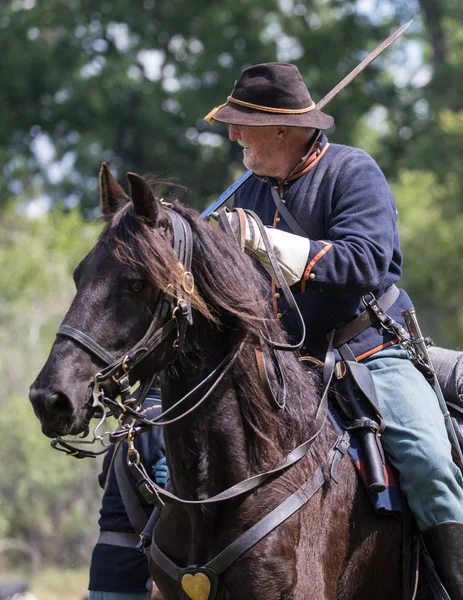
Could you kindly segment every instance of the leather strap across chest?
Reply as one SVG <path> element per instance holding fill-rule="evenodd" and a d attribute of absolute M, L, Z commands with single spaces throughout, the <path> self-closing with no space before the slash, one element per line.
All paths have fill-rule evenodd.
<path fill-rule="evenodd" d="M 283 202 L 279 195 L 278 191 L 272 186 L 271 191 L 272 196 L 277 210 L 283 218 L 286 223 L 293 232 L 299 236 L 309 238 L 308 234 L 296 220 Z"/>
<path fill-rule="evenodd" d="M 325 478 L 322 470 L 319 466 L 310 479 L 299 489 L 257 523 L 230 544 L 213 559 L 200 568 L 195 566 L 184 568 L 177 566 L 159 547 L 153 534 L 151 545 L 151 557 L 154 563 L 173 579 L 181 585 L 184 575 L 194 575 L 202 573 L 210 580 L 211 590 L 207 600 L 214 600 L 217 592 L 219 576 L 241 556 L 306 504 L 325 483 Z M 160 511 L 156 514 L 160 517 Z"/>
<path fill-rule="evenodd" d="M 348 323 L 336 330 L 333 339 L 333 347 L 338 348 L 358 335 L 380 320 L 380 318 L 375 311 L 368 307 Z M 377 305 L 383 313 L 387 312 L 397 300 L 400 294 L 399 288 L 393 283 L 376 301 Z M 308 349 L 313 356 L 317 356 L 325 353 L 327 348 L 327 342 L 325 337 L 311 339 Z"/>
<path fill-rule="evenodd" d="M 400 294 L 399 288 L 393 283 L 376 301 L 374 305 L 378 307 L 376 311 L 369 306 L 352 320 L 334 332 L 333 347 L 337 348 L 346 343 L 367 329 L 376 322 L 380 321 L 382 317 L 396 301 Z M 276 208 L 281 215 L 292 232 L 299 236 L 309 238 L 308 234 L 296 220 L 280 197 L 277 190 L 272 187 L 271 192 Z M 317 339 L 311 338 L 309 350 L 311 355 L 317 356 L 325 353 L 327 348 L 326 336 Z"/>
<path fill-rule="evenodd" d="M 144 547 L 151 541 L 151 557 L 154 563 L 170 577 L 181 585 L 185 576 L 194 576 L 201 572 L 209 581 L 210 589 L 208 600 L 214 600 L 217 593 L 220 575 L 245 553 L 305 505 L 322 487 L 327 480 L 321 467 L 317 467 L 309 480 L 283 502 L 231 543 L 215 557 L 203 566 L 190 566 L 185 568 L 177 566 L 159 547 L 155 538 L 155 528 L 161 514 L 160 510 L 155 509 L 152 519 L 147 527 L 149 540 L 143 543 Z M 331 465 L 331 476 L 335 481 L 340 460 L 345 453 L 346 433 L 337 440 L 333 449 Z M 339 447 L 343 448 L 340 452 Z"/>

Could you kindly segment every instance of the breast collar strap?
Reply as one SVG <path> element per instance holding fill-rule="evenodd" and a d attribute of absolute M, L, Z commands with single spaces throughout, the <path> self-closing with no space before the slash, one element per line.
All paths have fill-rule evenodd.
<path fill-rule="evenodd" d="M 150 554 L 154 563 L 183 588 L 183 584 L 185 575 L 194 576 L 199 573 L 205 574 L 211 585 L 209 600 L 214 600 L 218 591 L 219 581 L 220 576 L 245 553 L 309 502 L 314 495 L 327 483 L 327 479 L 321 466 L 318 466 L 310 477 L 301 487 L 232 542 L 204 566 L 194 565 L 180 567 L 162 551 L 157 542 L 155 535 L 155 529 L 162 510 L 156 506 L 141 536 L 141 540 L 138 547 L 146 550 L 150 547 Z M 345 454 L 349 445 L 348 437 L 345 433 L 337 439 L 331 454 L 331 478 L 335 481 L 340 462 Z"/>

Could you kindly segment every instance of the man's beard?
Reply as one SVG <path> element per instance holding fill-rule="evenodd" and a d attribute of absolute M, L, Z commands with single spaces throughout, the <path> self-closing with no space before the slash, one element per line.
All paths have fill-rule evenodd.
<path fill-rule="evenodd" d="M 243 152 L 243 163 L 246 168 L 253 171 L 256 175 L 265 176 L 264 168 L 261 164 L 260 161 L 256 160 L 255 155 L 251 153 L 248 157 L 247 152 Z"/>

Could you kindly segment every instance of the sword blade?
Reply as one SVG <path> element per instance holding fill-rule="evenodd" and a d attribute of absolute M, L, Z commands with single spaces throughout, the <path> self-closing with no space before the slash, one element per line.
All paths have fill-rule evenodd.
<path fill-rule="evenodd" d="M 321 100 L 317 104 L 317 108 L 321 110 L 342 90 L 387 48 L 409 27 L 413 20 L 411 20 L 399 28 L 385 40 L 374 50 L 356 67 L 345 77 Z"/>

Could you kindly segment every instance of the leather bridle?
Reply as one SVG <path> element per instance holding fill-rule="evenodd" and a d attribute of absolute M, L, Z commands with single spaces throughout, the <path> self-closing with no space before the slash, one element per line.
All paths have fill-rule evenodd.
<path fill-rule="evenodd" d="M 100 383 L 111 379 L 121 383 L 134 367 L 148 356 L 176 329 L 177 336 L 173 344 L 174 353 L 169 362 L 182 350 L 188 325 L 192 325 L 193 321 L 190 298 L 195 286 L 191 268 L 193 248 L 193 238 L 190 225 L 186 220 L 173 210 L 166 208 L 166 212 L 171 220 L 173 235 L 173 247 L 179 262 L 183 269 L 182 289 L 176 289 L 170 284 L 167 292 L 160 293 L 158 299 L 150 325 L 142 339 L 129 351 L 119 358 L 115 358 L 100 345 L 86 334 L 75 328 L 65 325 L 59 327 L 57 335 L 71 338 L 95 355 L 107 366 L 94 377 Z M 172 319 L 165 321 L 170 311 Z"/>
<path fill-rule="evenodd" d="M 171 349 L 161 370 L 174 361 L 183 350 L 188 326 L 193 325 L 193 319 L 190 299 L 195 289 L 195 284 L 191 269 L 193 249 L 193 237 L 190 225 L 183 217 L 173 210 L 165 206 L 165 210 L 170 219 L 172 227 L 173 249 L 183 270 L 181 289 L 169 284 L 166 292 L 159 293 L 151 322 L 144 336 L 130 350 L 120 357 L 115 357 L 87 334 L 70 325 L 60 325 L 56 335 L 72 339 L 102 362 L 106 367 L 94 376 L 93 397 L 93 407 L 104 411 L 107 407 L 115 417 L 128 412 L 139 415 L 135 409 L 141 404 L 152 382 L 152 378 L 146 381 L 136 400 L 132 397 L 129 376 L 134 367 L 151 355 L 171 334 L 176 333 Z M 65 440 L 58 437 L 51 443 L 54 448 L 80 458 L 101 454 L 101 452 L 86 451 L 75 447 Z M 101 385 L 108 381 L 115 382 L 120 390 L 121 403 L 106 396 Z M 102 441 L 102 436 L 97 436 L 94 431 L 94 439 L 87 443 L 92 443 L 96 440 Z M 81 440 L 73 443 L 83 443 Z M 101 425 L 100 421 L 96 429 Z"/>

